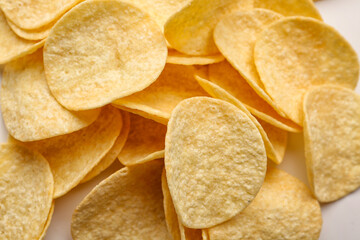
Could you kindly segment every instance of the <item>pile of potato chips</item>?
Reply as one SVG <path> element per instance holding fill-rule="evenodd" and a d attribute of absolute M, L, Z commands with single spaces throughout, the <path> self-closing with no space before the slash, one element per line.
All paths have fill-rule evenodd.
<path fill-rule="evenodd" d="M 359 59 L 353 48 L 335 29 L 325 23 L 311 0 L 92 0 L 33 0 L 0 0 L 0 64 L 4 64 L 0 94 L 1 111 L 9 136 L 8 143 L 0 145 L 0 239 L 42 239 L 51 221 L 55 199 L 66 194 L 78 185 L 95 177 L 118 159 L 123 167 L 98 185 L 86 196 L 74 212 L 71 227 L 72 239 L 171 239 L 175 240 L 306 239 L 319 239 L 322 223 L 320 202 L 332 202 L 345 196 L 360 187 L 360 96 L 353 92 L 359 78 Z M 282 162 L 286 149 L 288 132 L 303 132 L 308 178 L 311 189 L 299 180 L 274 166 Z"/>

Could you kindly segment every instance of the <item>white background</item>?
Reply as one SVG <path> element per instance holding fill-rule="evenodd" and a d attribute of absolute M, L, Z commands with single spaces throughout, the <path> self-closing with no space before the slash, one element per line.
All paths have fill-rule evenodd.
<path fill-rule="evenodd" d="M 360 240 L 360 189 L 346 197 L 333 203 L 325 204 L 322 205 L 323 220 L 323 227 L 320 240 Z M 326 23 L 334 26 L 350 42 L 360 56 L 360 0 L 319 0 L 316 4 L 322 15 Z M 55 205 L 55 209 L 52 221 L 47 233 L 45 240 L 71 240 L 70 227 L 71 217 L 74 210 L 77 205 L 96 184 L 119 168 L 119 164 L 116 161 L 111 167 L 98 177 L 87 183 L 78 186 L 65 196 L 56 200 Z M 306 177 L 302 134 L 290 134 L 289 138 L 288 147 L 284 161 L 280 167 L 308 184 Z M 5 143 L 8 137 L 1 118 L 0 127 L 0 141 Z M 360 94 L 360 86 L 355 90 Z"/>

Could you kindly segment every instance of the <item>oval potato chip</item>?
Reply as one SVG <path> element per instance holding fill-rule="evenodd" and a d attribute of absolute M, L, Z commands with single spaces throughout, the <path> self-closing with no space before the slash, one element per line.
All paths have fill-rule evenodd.
<path fill-rule="evenodd" d="M 165 37 L 171 46 L 178 51 L 190 55 L 209 55 L 218 53 L 218 50 L 214 43 L 212 35 L 215 25 L 222 17 L 231 12 L 242 9 L 251 9 L 253 6 L 253 0 L 214 0 L 210 1 L 206 0 L 193 0 L 192 2 L 171 17 L 169 19 L 165 25 Z"/>
<path fill-rule="evenodd" d="M 169 188 L 176 211 L 183 225 L 190 228 L 208 228 L 230 219 L 246 207 L 256 195 L 262 184 L 266 172 L 267 158 L 263 140 L 257 128 L 247 115 L 230 103 L 221 100 L 205 97 L 195 97 L 183 101 L 175 108 L 169 121 L 165 142 L 165 167 Z"/>
<path fill-rule="evenodd" d="M 117 100 L 112 103 L 115 106 L 120 108 L 124 107 L 127 109 L 134 109 L 146 113 L 160 117 L 162 119 L 169 119 L 172 111 L 179 102 L 187 98 L 198 96 L 207 96 L 207 94 L 198 83 L 194 77 L 195 72 L 195 68 L 191 66 L 187 66 L 171 64 L 167 64 L 159 77 L 154 83 L 144 90 L 123 98 Z"/>
<path fill-rule="evenodd" d="M 74 240 L 103 239 L 115 239 L 119 240 L 140 239 L 149 239 L 170 240 L 171 238 L 167 230 L 164 217 L 163 198 L 161 188 L 161 176 L 163 165 L 162 160 L 157 160 L 151 162 L 121 169 L 103 181 L 92 190 L 76 209 L 73 215 L 71 226 L 72 236 Z"/>
<path fill-rule="evenodd" d="M 300 17 L 290 17 L 276 22 L 263 31 L 260 35 L 255 45 L 254 53 L 255 63 L 261 79 L 264 85 L 266 90 L 280 109 L 285 112 L 287 116 L 297 124 L 302 125 L 303 121 L 303 114 L 302 109 L 303 97 L 307 90 L 315 85 L 328 84 L 335 84 L 353 89 L 356 85 L 359 77 L 359 61 L 356 53 L 347 41 L 333 28 L 319 21 L 310 18 Z"/>
<path fill-rule="evenodd" d="M 281 116 L 285 117 L 284 113 L 280 110 L 268 94 L 265 92 L 264 87 L 260 79 L 255 66 L 253 53 L 256 40 L 258 36 L 262 31 L 265 28 L 270 24 L 282 18 L 282 16 L 272 11 L 261 9 L 255 9 L 251 11 L 239 12 L 228 15 L 221 19 L 214 29 L 214 40 L 216 45 L 220 51 L 225 57 L 243 77 L 259 96 L 264 99 L 267 103 L 271 105 L 274 110 L 278 112 Z M 268 104 L 261 104 L 257 104 L 257 106 L 265 106 Z"/>
<path fill-rule="evenodd" d="M 220 62 L 224 60 L 224 56 L 218 53 L 218 54 L 209 55 L 205 56 L 196 56 L 184 54 L 177 51 L 173 49 L 169 49 L 168 52 L 167 63 L 183 65 L 206 65 L 215 63 Z"/>
<path fill-rule="evenodd" d="M 82 0 L 22 0 L 0 0 L 0 6 L 2 10 L 5 14 L 8 19 L 20 28 L 25 29 L 37 29 L 44 26 L 48 24 L 62 15 L 62 14 Z"/>
<path fill-rule="evenodd" d="M 0 42 L 0 65 L 11 61 L 15 59 L 26 55 L 31 53 L 35 51 L 39 48 L 43 46 L 45 41 L 31 41 L 23 39 L 17 36 L 11 29 L 7 23 L 7 20 L 1 10 L 0 13 L 0 35 L 2 39 Z"/>
<path fill-rule="evenodd" d="M 52 22 L 49 24 L 37 29 L 31 30 L 27 30 L 20 28 L 9 20 L 7 18 L 7 22 L 13 32 L 15 32 L 15 34 L 24 39 L 31 40 L 35 40 L 33 41 L 45 39 L 48 35 L 51 29 L 54 25 L 56 22 L 57 21 Z"/>
<path fill-rule="evenodd" d="M 323 20 L 319 12 L 314 4 L 312 0 L 254 0 L 254 7 L 256 8 L 260 8 L 269 9 L 273 11 L 277 12 L 285 16 L 298 16 L 311 17 L 319 20 Z"/>
<path fill-rule="evenodd" d="M 304 136 L 306 163 L 309 181 L 315 196 L 321 202 L 327 202 L 334 201 L 346 195 L 360 187 L 360 96 L 351 90 L 335 86 L 324 86 L 326 85 L 312 89 L 305 95 L 304 104 Z"/>
<path fill-rule="evenodd" d="M 124 165 L 127 166 L 138 164 L 165 157 L 164 156 L 165 140 L 166 129 L 167 130 L 166 126 L 158 123 L 152 120 L 144 118 L 140 116 L 134 114 L 130 114 L 130 131 L 126 143 L 122 150 L 118 156 L 119 161 Z"/>
<path fill-rule="evenodd" d="M 224 240 L 253 239 L 272 240 L 276 239 L 297 240 L 314 240 L 319 238 L 322 224 L 322 219 L 320 205 L 303 182 L 283 171 L 275 168 L 269 168 L 263 185 L 258 194 L 249 206 L 235 217 L 229 221 L 209 229 L 209 236 L 211 240 Z"/>
<path fill-rule="evenodd" d="M 142 90 L 147 87 L 157 79 L 166 64 L 167 48 L 163 34 L 155 22 L 146 14 L 131 5 L 114 0 L 99 0 L 97 1 L 86 1 L 76 6 L 62 17 L 55 25 L 48 36 L 44 49 L 44 63 L 46 76 L 50 90 L 57 100 L 65 107 L 72 110 L 85 110 L 103 106 L 117 99 Z M 151 51 L 144 51 L 144 49 L 151 49 Z"/>
<path fill-rule="evenodd" d="M 1 85 L 0 100 L 1 108 L 4 122 L 11 136 L 21 141 L 34 141 L 66 134 L 76 131 L 89 125 L 96 120 L 100 112 L 100 109 L 77 112 L 70 111 L 61 106 L 51 94 L 47 84 L 44 72 L 42 54 L 42 48 L 33 54 L 7 64 L 4 69 Z"/>
<path fill-rule="evenodd" d="M 52 205 L 54 184 L 53 179 L 49 165 L 43 156 L 20 145 L 16 144 L 0 144 L 0 200 L 1 204 L 0 211 L 0 239 L 15 240 L 19 239 L 28 240 L 39 239 L 46 225 L 50 210 Z"/>
<path fill-rule="evenodd" d="M 103 158 L 107 154 L 114 144 L 120 133 L 122 126 L 122 120 L 120 112 L 112 107 L 108 106 L 103 108 L 98 119 L 93 123 L 87 127 L 73 133 L 59 136 L 48 139 L 38 141 L 21 143 L 26 146 L 39 152 L 47 159 L 54 177 L 54 198 L 57 198 L 65 194 L 80 183 L 80 182 Z"/>

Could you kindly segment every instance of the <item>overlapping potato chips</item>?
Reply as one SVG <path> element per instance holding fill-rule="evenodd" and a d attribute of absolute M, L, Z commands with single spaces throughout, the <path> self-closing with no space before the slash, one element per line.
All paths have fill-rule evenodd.
<path fill-rule="evenodd" d="M 0 240 L 39 240 L 44 238 L 51 221 L 56 199 L 97 176 L 118 159 L 117 170 L 97 185 L 77 206 L 71 222 L 71 235 L 74 240 L 142 240 L 267 240 L 314 240 L 319 238 L 322 225 L 320 202 L 330 202 L 341 198 L 360 187 L 360 97 L 354 92 L 359 76 L 359 63 L 357 53 L 336 30 L 322 22 L 322 18 L 311 0 L 17 0 L 0 0 L 0 64 L 4 64 L 1 83 L 0 102 L 3 120 L 10 136 L 7 144 L 0 145 Z M 306 164 L 310 188 L 294 177 L 276 168 L 284 160 L 289 132 L 303 132 L 304 136 Z"/>

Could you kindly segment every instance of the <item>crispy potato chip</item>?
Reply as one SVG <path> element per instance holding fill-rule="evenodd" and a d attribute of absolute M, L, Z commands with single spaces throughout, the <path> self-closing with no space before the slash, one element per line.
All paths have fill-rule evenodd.
<path fill-rule="evenodd" d="M 341 87 L 333 86 L 321 86 L 309 91 L 305 96 L 304 103 L 304 136 L 306 163 L 309 181 L 313 191 L 318 200 L 322 202 L 328 202 L 336 200 L 348 194 L 356 189 L 360 186 L 360 96 L 350 90 Z"/>
<path fill-rule="evenodd" d="M 42 49 L 35 53 L 7 64 L 4 69 L 0 95 L 0 101 L 4 122 L 10 134 L 15 138 L 21 141 L 34 141 L 70 133 L 76 131 L 89 125 L 96 120 L 100 112 L 100 109 L 77 112 L 70 111 L 61 106 L 51 94 L 47 84 L 44 72 L 42 56 Z"/>
<path fill-rule="evenodd" d="M 253 51 L 256 40 L 258 36 L 266 26 L 280 19 L 281 15 L 271 11 L 263 9 L 255 9 L 255 10 L 243 12 L 237 12 L 223 18 L 216 26 L 214 30 L 214 40 L 219 50 L 225 57 L 244 78 L 260 97 L 272 106 L 272 108 L 282 116 L 285 117 L 284 113 L 280 110 L 268 94 L 265 92 L 264 87 L 258 75 L 254 61 Z M 267 105 L 260 102 L 256 105 L 260 106 L 260 104 L 265 106 Z"/>
<path fill-rule="evenodd" d="M 276 168 L 269 168 L 263 185 L 257 196 L 249 206 L 231 220 L 209 229 L 209 236 L 211 240 L 217 240 L 260 239 L 264 240 L 285 239 L 289 240 L 310 239 L 318 239 L 320 234 L 322 223 L 322 217 L 319 203 L 313 197 L 306 185 L 296 178 Z"/>
<path fill-rule="evenodd" d="M 43 240 L 45 238 L 47 230 L 50 225 L 54 210 L 55 205 L 55 201 L 53 201 L 51 206 L 50 211 L 47 218 L 45 225 L 45 226 L 39 239 L 39 240 Z"/>
<path fill-rule="evenodd" d="M 169 119 L 172 111 L 179 102 L 187 98 L 198 96 L 207 96 L 207 94 L 198 83 L 194 77 L 195 72 L 195 68 L 191 66 L 186 66 L 170 64 L 167 64 L 160 76 L 152 85 L 142 91 L 117 100 L 113 102 L 113 105 L 120 108 L 125 107 L 128 109 L 134 109 L 146 113 L 160 117 L 162 119 Z"/>
<path fill-rule="evenodd" d="M 311 17 L 319 20 L 323 20 L 319 12 L 312 1 L 313 0 L 254 0 L 254 7 L 256 8 L 260 8 L 269 9 L 273 11 L 277 12 L 285 16 L 298 16 Z"/>
<path fill-rule="evenodd" d="M 164 32 L 167 40 L 173 48 L 180 52 L 190 55 L 209 55 L 217 53 L 219 52 L 213 41 L 213 30 L 218 21 L 225 15 L 237 10 L 244 9 L 251 9 L 253 6 L 253 0 L 214 0 L 210 1 L 206 0 L 194 0 L 180 11 L 171 16 L 165 25 L 165 30 Z"/>
<path fill-rule="evenodd" d="M 13 32 L 15 32 L 15 34 L 24 39 L 31 40 L 40 40 L 45 39 L 48 35 L 51 29 L 54 25 L 56 22 L 57 21 L 52 22 L 49 24 L 37 29 L 31 30 L 27 30 L 20 28 L 9 20 L 7 20 L 7 22 Z"/>
<path fill-rule="evenodd" d="M 49 165 L 43 156 L 20 145 L 16 144 L 0 144 L 0 200 L 1 204 L 0 211 L 0 239 L 15 240 L 19 239 L 28 240 L 39 239 L 46 225 L 46 222 L 51 208 L 53 197 L 53 190 L 54 184 L 53 179 Z"/>
<path fill-rule="evenodd" d="M 228 62 L 225 61 L 220 63 L 209 65 L 209 75 L 208 79 L 213 83 L 226 91 L 245 105 L 245 106 L 252 114 L 265 121 L 279 128 L 292 132 L 297 132 L 301 131 L 301 128 L 290 120 L 282 117 L 266 102 L 255 92 L 247 82 Z"/>
<path fill-rule="evenodd" d="M 284 111 L 289 118 L 298 124 L 302 125 L 303 117 L 302 108 L 303 96 L 309 88 L 315 85 L 328 84 L 336 84 L 350 88 L 355 88 L 359 75 L 359 61 L 356 53 L 347 41 L 335 30 L 331 27 L 319 21 L 310 18 L 298 17 L 291 17 L 279 21 L 271 25 L 261 33 L 255 45 L 254 53 L 255 63 L 260 76 L 266 90 L 280 109 Z"/>
<path fill-rule="evenodd" d="M 200 229 L 194 229 L 188 228 L 184 226 L 180 223 L 179 224 L 180 233 L 181 237 L 181 240 L 202 240 L 202 230 Z"/>
<path fill-rule="evenodd" d="M 62 14 L 82 0 L 29 0 L 15 0 L 17 1 L 9 0 L 0 0 L 0 6 L 2 10 L 5 14 L 8 19 L 20 28 L 25 29 L 37 29 L 46 25 L 50 23 L 62 15 Z"/>
<path fill-rule="evenodd" d="M 205 240 L 210 240 L 209 235 L 207 229 L 203 229 L 202 232 L 202 239 Z"/>
<path fill-rule="evenodd" d="M 196 56 L 184 54 L 177 51 L 173 49 L 169 49 L 168 52 L 167 63 L 183 65 L 205 65 L 220 62 L 224 60 L 224 56 L 218 53 L 218 54 L 203 56 Z"/>
<path fill-rule="evenodd" d="M 17 36 L 11 29 L 7 23 L 6 19 L 3 13 L 0 10 L 0 35 L 2 39 L 0 43 L 0 65 L 11 61 L 15 59 L 26 55 L 31 53 L 35 51 L 43 45 L 45 41 L 31 41 L 23 39 Z"/>
<path fill-rule="evenodd" d="M 267 159 L 263 140 L 257 128 L 245 113 L 231 104 L 221 100 L 205 97 L 195 97 L 183 101 L 175 108 L 169 121 L 165 144 L 165 167 L 169 188 L 176 211 L 183 225 L 190 228 L 207 228 L 223 222 L 230 219 L 246 207 L 256 195 L 262 184 L 266 170 Z"/>
<path fill-rule="evenodd" d="M 159 27 L 149 16 L 133 6 L 114 0 L 101 0 L 97 1 L 86 1 L 75 7 L 63 16 L 55 25 L 47 39 L 44 50 L 44 59 L 45 71 L 49 87 L 56 99 L 65 107 L 72 110 L 85 110 L 103 106 L 119 98 L 124 97 L 142 90 L 147 87 L 157 79 L 165 65 L 167 53 L 167 46 L 163 35 Z M 144 51 L 144 49 L 151 49 L 151 51 Z"/>
<path fill-rule="evenodd" d="M 155 160 L 147 163 L 121 169 L 97 185 L 79 205 L 76 209 L 72 219 L 71 230 L 74 240 L 103 239 L 115 239 L 119 240 L 140 239 L 153 239 L 170 240 L 171 238 L 167 230 L 164 217 L 163 198 L 161 188 L 161 176 L 163 165 L 162 160 Z"/>
<path fill-rule="evenodd" d="M 114 144 L 120 133 L 122 126 L 122 120 L 121 115 L 117 109 L 110 107 L 105 107 L 101 112 L 99 118 L 93 123 L 87 127 L 67 135 L 58 136 L 48 139 L 38 141 L 21 143 L 32 149 L 39 151 L 48 161 L 54 177 L 54 198 L 57 198 L 65 194 L 77 185 L 103 158 L 107 154 Z"/>
<path fill-rule="evenodd" d="M 114 144 L 110 150 L 102 159 L 81 181 L 81 183 L 87 182 L 98 175 L 110 166 L 117 158 L 124 146 L 128 137 L 128 136 L 130 129 L 130 117 L 129 113 L 122 111 L 121 112 L 123 123 L 120 134 L 116 140 Z"/>
<path fill-rule="evenodd" d="M 125 145 L 120 153 L 118 157 L 119 160 L 123 165 L 128 166 L 146 162 L 164 157 L 165 139 L 166 130 L 167 130 L 166 126 L 158 123 L 152 120 L 144 118 L 140 116 L 134 114 L 130 114 L 130 131 Z"/>
<path fill-rule="evenodd" d="M 248 116 L 258 129 L 263 139 L 266 150 L 266 153 L 269 159 L 271 159 L 274 163 L 279 164 L 283 159 L 279 153 L 277 152 L 279 148 L 274 146 L 273 145 L 264 129 L 260 124 L 257 119 L 253 116 L 241 102 L 223 89 L 217 85 L 216 85 L 209 81 L 197 75 L 195 77 L 203 88 L 212 96 L 223 100 L 231 103 L 237 107 L 244 112 Z"/>
<path fill-rule="evenodd" d="M 127 112 L 132 113 L 136 115 L 142 116 L 142 117 L 153 120 L 164 125 L 167 125 L 168 119 L 169 118 L 165 118 L 161 117 L 155 113 L 156 114 L 151 114 L 148 112 L 143 111 L 136 109 L 128 108 L 120 105 L 112 104 L 115 107 L 123 110 Z"/>

